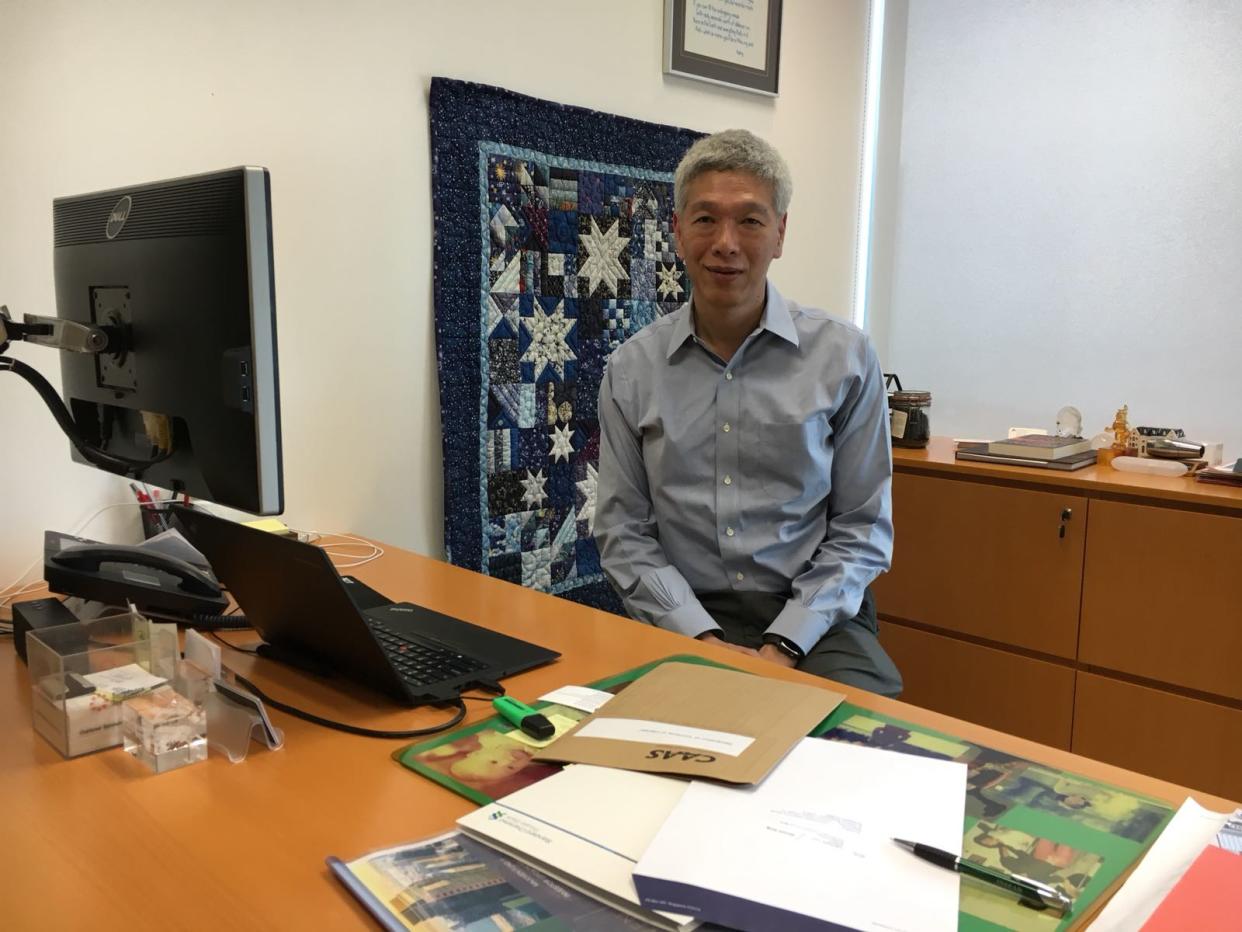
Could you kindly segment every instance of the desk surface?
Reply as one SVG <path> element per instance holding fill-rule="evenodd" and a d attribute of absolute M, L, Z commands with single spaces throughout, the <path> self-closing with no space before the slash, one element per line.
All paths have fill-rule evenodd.
<path fill-rule="evenodd" d="M 287 736 L 285 749 L 271 753 L 254 744 L 246 762 L 235 765 L 213 752 L 205 763 L 154 776 L 118 748 L 72 760 L 63 759 L 31 729 L 29 680 L 10 643 L 0 646 L 0 788 L 7 804 L 0 830 L 6 867 L 0 890 L 0 913 L 7 928 L 157 929 L 227 927 L 231 930 L 290 928 L 371 928 L 371 920 L 323 866 L 329 853 L 348 858 L 448 829 L 472 804 L 394 763 L 388 755 L 408 742 L 367 739 L 326 730 L 273 712 Z M 693 652 L 750 670 L 821 685 L 827 682 L 391 548 L 385 556 L 354 573 L 393 599 L 404 599 L 558 649 L 565 655 L 559 662 L 505 681 L 510 693 L 526 701 L 563 684 L 589 682 L 670 654 Z M 344 720 L 385 730 L 428 727 L 452 713 L 434 709 L 407 710 L 354 688 L 313 684 L 301 674 L 228 650 L 224 661 L 279 699 Z M 850 702 L 1177 803 L 1189 793 L 1183 788 L 833 683 Z M 467 723 L 489 716 L 490 704 L 469 701 Z M 1196 791 L 1200 803 L 1223 812 L 1234 804 Z M 241 644 L 249 635 L 230 634 Z"/>

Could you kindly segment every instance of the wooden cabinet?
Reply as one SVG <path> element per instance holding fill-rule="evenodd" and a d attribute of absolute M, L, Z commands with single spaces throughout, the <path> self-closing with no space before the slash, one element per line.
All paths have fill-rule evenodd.
<path fill-rule="evenodd" d="M 903 701 L 1064 749 L 1070 749 L 1074 706 L 1075 672 L 1060 664 L 1047 662 L 929 632 L 886 622 L 880 626 L 880 641 L 904 675 Z"/>
<path fill-rule="evenodd" d="M 907 683 L 903 699 L 943 712 L 1226 796 L 1242 795 L 1242 728 L 1242 489 L 1095 468 L 1069 473 L 954 461 L 951 441 L 936 437 L 928 450 L 894 452 L 894 520 L 896 532 L 892 571 L 874 583 L 883 640 Z"/>
<path fill-rule="evenodd" d="M 1084 663 L 1242 701 L 1242 518 L 1099 500 L 1091 505 L 1082 606 L 1082 632 L 1079 657 Z"/>
<path fill-rule="evenodd" d="M 934 627 L 1072 659 L 1077 649 L 1079 608 L 1087 506 L 1086 498 L 1069 494 L 1025 490 L 925 476 L 897 474 L 893 489 L 896 542 L 892 571 L 878 580 L 873 587 L 879 605 L 888 617 L 914 620 Z"/>

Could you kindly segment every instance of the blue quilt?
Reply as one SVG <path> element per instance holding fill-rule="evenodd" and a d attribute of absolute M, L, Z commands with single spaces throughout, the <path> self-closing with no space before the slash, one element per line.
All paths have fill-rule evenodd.
<path fill-rule="evenodd" d="M 435 77 L 430 96 L 435 244 L 435 314 L 444 457 L 445 542 L 449 560 L 458 565 L 597 607 L 621 612 L 620 603 L 602 573 L 593 533 L 599 445 L 597 394 L 606 359 L 614 348 L 650 321 L 680 306 L 688 297 L 688 282 L 671 238 L 672 171 L 698 133 L 536 99 L 493 87 Z"/>

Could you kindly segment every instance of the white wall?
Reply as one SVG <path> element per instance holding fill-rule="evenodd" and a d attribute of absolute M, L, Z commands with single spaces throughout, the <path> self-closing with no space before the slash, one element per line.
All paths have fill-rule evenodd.
<path fill-rule="evenodd" d="M 16 313 L 52 313 L 51 202 L 54 197 L 236 165 L 261 164 L 271 169 L 288 523 L 310 530 L 352 530 L 432 555 L 442 554 L 441 458 L 432 307 L 429 142 L 426 95 L 433 74 L 477 81 L 574 104 L 708 131 L 741 125 L 767 137 L 784 152 L 796 177 L 786 250 L 772 275 L 785 292 L 848 316 L 858 178 L 867 6 L 864 0 L 786 0 L 779 99 L 773 100 L 661 74 L 662 0 L 546 0 L 526 5 L 480 0 L 363 0 L 350 4 L 304 0 L 185 2 L 0 0 L 0 300 Z M 66 442 L 33 392 L 17 378 L 0 373 L 0 450 L 6 495 L 0 509 L 0 587 L 38 557 L 43 529 L 69 530 L 101 505 L 129 495 L 122 482 L 69 461 Z M 137 529 L 125 508 L 111 512 L 88 528 L 91 537 L 120 540 Z M 59 381 L 53 351 L 18 345 L 13 353 Z"/>
<path fill-rule="evenodd" d="M 883 360 L 901 374 L 905 387 L 932 390 L 934 433 L 997 438 L 1011 425 L 1052 427 L 1057 408 L 1070 403 L 1082 409 L 1088 434 L 1105 429 L 1122 403 L 1129 404 L 1132 425 L 1182 426 L 1192 439 L 1224 441 L 1227 455 L 1242 455 L 1242 365 L 1242 131 L 1242 5 L 1234 3 L 1109 0 L 1044 0 L 1038 3 L 998 3 L 993 0 L 912 0 L 892 21 L 905 59 L 890 58 L 901 93 L 899 133 L 891 132 L 883 203 L 889 214 L 888 289 L 874 289 Z"/>

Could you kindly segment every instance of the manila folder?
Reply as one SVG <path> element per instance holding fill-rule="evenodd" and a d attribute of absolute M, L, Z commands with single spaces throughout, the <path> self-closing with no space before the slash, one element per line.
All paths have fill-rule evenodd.
<path fill-rule="evenodd" d="M 828 716 L 844 698 L 842 694 L 822 688 L 702 665 L 671 662 L 659 666 L 635 681 L 571 731 L 534 755 L 537 760 L 577 763 L 714 780 L 743 785 L 759 783 L 792 746 Z"/>

